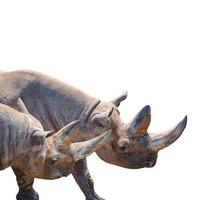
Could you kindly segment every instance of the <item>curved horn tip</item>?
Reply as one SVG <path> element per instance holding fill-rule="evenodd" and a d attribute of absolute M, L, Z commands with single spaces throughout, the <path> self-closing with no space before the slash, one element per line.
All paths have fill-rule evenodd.
<path fill-rule="evenodd" d="M 184 130 L 187 124 L 187 114 L 183 119 L 178 125 L 177 127 L 180 127 L 182 131 Z"/>
<path fill-rule="evenodd" d="M 69 124 L 64 127 L 65 128 L 71 130 L 75 128 L 79 123 L 80 125 L 80 120 L 76 120 L 69 123 Z"/>
<path fill-rule="evenodd" d="M 166 134 L 161 134 L 157 136 L 156 135 L 151 139 L 153 139 L 152 142 L 153 145 L 151 146 L 157 151 L 158 151 L 170 145 L 174 142 L 180 137 L 184 130 L 187 124 L 187 116 L 185 116 L 182 121 L 179 122 L 178 125 L 176 125 L 173 129 L 166 132 L 164 133 Z"/>
<path fill-rule="evenodd" d="M 74 121 L 73 121 L 61 129 L 56 133 L 59 135 L 64 135 L 64 136 L 69 134 L 72 130 L 80 124 L 80 120 L 76 120 Z"/>
<path fill-rule="evenodd" d="M 67 125 L 68 130 L 71 131 L 80 124 L 80 120 L 76 120 L 74 121 L 73 121 Z"/>

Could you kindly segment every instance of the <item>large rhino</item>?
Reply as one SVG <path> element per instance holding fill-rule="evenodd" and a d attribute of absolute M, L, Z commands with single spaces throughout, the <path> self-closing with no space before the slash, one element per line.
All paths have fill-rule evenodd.
<path fill-rule="evenodd" d="M 8 167 L 12 166 L 20 176 L 21 183 L 19 187 L 23 188 L 25 182 L 25 187 L 27 187 L 27 183 L 31 184 L 34 177 L 45 179 L 55 179 L 60 177 L 69 175 L 72 171 L 73 167 L 77 161 L 84 158 L 102 146 L 109 137 L 111 132 L 110 130 L 99 136 L 90 140 L 83 142 L 72 143 L 73 137 L 79 133 L 79 120 L 72 122 L 54 134 L 50 131 L 44 131 L 40 122 L 30 115 L 18 111 L 6 105 L 0 104 L 0 171 Z M 27 178 L 24 183 L 22 181 L 24 176 Z M 28 200 L 24 195 L 23 198 L 19 197 L 21 199 Z"/>
<path fill-rule="evenodd" d="M 96 151 L 97 155 L 106 162 L 119 166 L 133 169 L 145 167 L 153 167 L 156 163 L 158 151 L 173 143 L 181 134 L 185 128 L 187 120 L 187 116 L 174 128 L 163 133 L 155 134 L 151 134 L 147 131 L 151 118 L 150 106 L 145 106 L 135 117 L 130 123 L 126 124 L 120 119 L 120 114 L 118 107 L 122 101 L 127 98 L 127 94 L 125 93 L 109 102 L 103 102 L 65 83 L 40 73 L 26 70 L 21 70 L 17 71 L 0 73 L 0 85 L 3 85 L 0 91 L 0 102 L 7 104 L 25 113 L 26 109 L 41 122 L 45 130 L 58 130 L 66 124 L 79 119 L 81 122 L 80 126 L 81 134 L 74 139 L 76 142 L 90 139 L 107 130 L 112 129 L 111 138 L 106 144 Z M 86 159 L 82 159 L 74 166 L 72 174 L 83 192 L 87 200 L 103 200 L 94 192 L 94 186 L 87 167 Z M 21 188 L 21 184 L 20 173 L 16 173 L 20 189 L 18 199 L 23 199 L 24 196 L 28 196 L 31 199 L 38 199 L 33 197 L 38 195 L 31 195 L 36 193 L 30 184 L 30 181 Z M 23 181 L 27 182 L 25 176 Z M 22 99 L 23 103 L 19 100 Z"/>

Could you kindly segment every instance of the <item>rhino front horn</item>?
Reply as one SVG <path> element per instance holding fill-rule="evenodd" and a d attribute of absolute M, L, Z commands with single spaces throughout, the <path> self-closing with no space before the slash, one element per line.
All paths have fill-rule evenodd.
<path fill-rule="evenodd" d="M 184 130 L 186 126 L 187 122 L 187 116 L 185 116 L 183 120 L 174 128 L 170 130 L 163 133 L 151 135 L 150 133 L 150 135 L 152 142 L 152 149 L 156 151 L 158 151 L 168 146 L 178 139 Z"/>
<path fill-rule="evenodd" d="M 69 148 L 69 149 L 74 160 L 77 161 L 82 159 L 86 157 L 94 152 L 99 148 L 103 146 L 108 139 L 111 133 L 111 130 L 109 130 L 99 136 L 90 140 L 82 142 L 72 143 Z"/>

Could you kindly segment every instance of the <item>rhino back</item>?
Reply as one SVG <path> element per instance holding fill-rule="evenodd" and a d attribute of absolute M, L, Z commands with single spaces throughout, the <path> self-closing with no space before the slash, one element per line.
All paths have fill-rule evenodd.
<path fill-rule="evenodd" d="M 10 103 L 12 104 L 19 97 L 22 99 L 25 105 L 29 112 L 39 120 L 42 124 L 45 130 L 58 130 L 68 123 L 81 117 L 85 117 L 89 111 L 98 101 L 96 98 L 94 98 L 78 89 L 70 85 L 40 73 L 26 70 L 22 70 L 6 73 L 0 73 L 0 84 L 3 82 L 7 82 L 6 89 L 4 87 L 4 92 L 0 91 L 0 101 L 6 102 L 6 104 Z"/>

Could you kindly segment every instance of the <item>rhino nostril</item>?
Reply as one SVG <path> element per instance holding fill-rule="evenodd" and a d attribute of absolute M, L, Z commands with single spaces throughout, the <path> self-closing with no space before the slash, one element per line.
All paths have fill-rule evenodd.
<path fill-rule="evenodd" d="M 119 149 L 121 151 L 125 151 L 126 150 L 126 146 L 120 146 Z"/>
<path fill-rule="evenodd" d="M 123 153 L 127 152 L 129 148 L 129 144 L 126 142 L 122 142 L 122 143 L 118 145 L 118 147 L 119 151 Z"/>

